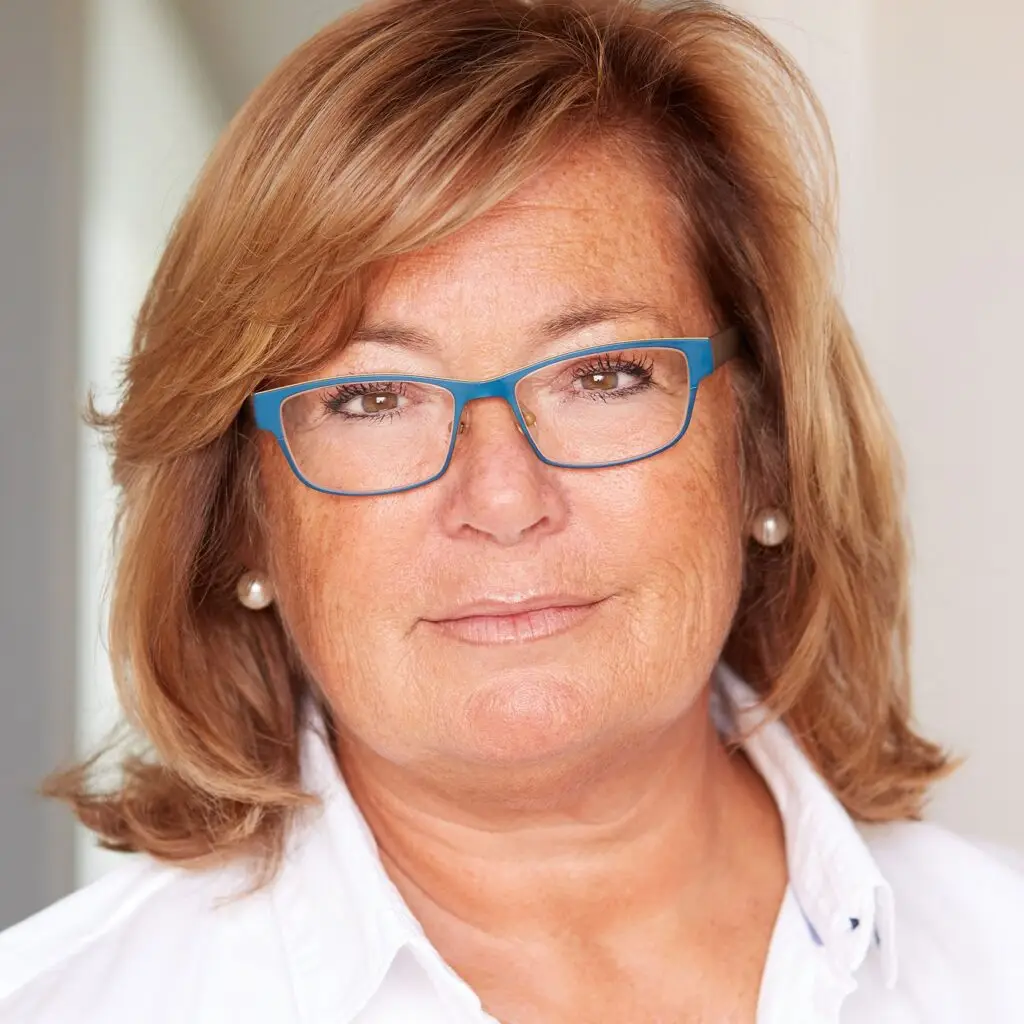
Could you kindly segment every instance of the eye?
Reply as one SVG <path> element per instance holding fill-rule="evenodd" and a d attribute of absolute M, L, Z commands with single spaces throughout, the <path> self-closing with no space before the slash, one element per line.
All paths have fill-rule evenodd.
<path fill-rule="evenodd" d="M 355 383 L 341 386 L 326 391 L 323 397 L 323 403 L 329 413 L 345 418 L 356 419 L 369 418 L 386 414 L 399 412 L 405 404 L 401 385 L 397 382 L 384 382 L 382 383 Z"/>
<path fill-rule="evenodd" d="M 595 395 L 624 395 L 650 386 L 653 374 L 653 366 L 634 358 L 628 353 L 617 354 L 609 353 L 581 365 L 577 365 L 573 374 L 574 379 L 583 391 Z"/>

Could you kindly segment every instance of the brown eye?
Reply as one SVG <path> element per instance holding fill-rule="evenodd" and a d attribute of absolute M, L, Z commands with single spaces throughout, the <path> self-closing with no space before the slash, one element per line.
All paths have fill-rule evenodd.
<path fill-rule="evenodd" d="M 616 372 L 599 372 L 588 374 L 581 379 L 581 383 L 584 390 L 597 391 L 608 391 L 615 390 L 619 385 L 619 374 Z"/>
<path fill-rule="evenodd" d="M 362 413 L 371 414 L 397 410 L 399 396 L 392 393 L 377 393 L 362 396 L 360 405 Z"/>

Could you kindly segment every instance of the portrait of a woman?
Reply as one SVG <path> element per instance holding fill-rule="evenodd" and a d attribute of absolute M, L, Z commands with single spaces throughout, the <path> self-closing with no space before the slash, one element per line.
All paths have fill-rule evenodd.
<path fill-rule="evenodd" d="M 107 847 L 137 853 L 108 876 L 0 936 L 0 1021 L 4 1024 L 475 1024 L 683 1024 L 938 1024 L 1024 1021 L 1024 880 L 1000 859 L 921 819 L 930 788 L 953 768 L 948 753 L 915 730 L 908 667 L 908 559 L 899 456 L 886 414 L 837 295 L 834 162 L 821 109 L 796 64 L 753 24 L 715 4 L 682 0 L 400 0 L 367 4 L 333 23 L 287 58 L 228 126 L 180 216 L 141 310 L 118 408 L 92 417 L 109 441 L 120 498 L 109 644 L 131 742 L 48 782 Z"/>

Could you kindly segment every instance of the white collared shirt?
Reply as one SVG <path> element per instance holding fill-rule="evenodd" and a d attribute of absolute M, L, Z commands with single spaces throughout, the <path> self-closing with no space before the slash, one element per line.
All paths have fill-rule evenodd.
<path fill-rule="evenodd" d="M 283 868 L 267 888 L 244 896 L 249 880 L 239 867 L 192 872 L 140 858 L 0 935 L 0 1024 L 480 1024 L 491 1021 L 474 993 L 433 948 L 382 867 L 373 838 L 318 731 L 309 729 L 303 750 L 304 781 L 324 802 L 293 830 Z M 779 722 L 755 731 L 743 746 L 778 803 L 785 833 L 790 882 L 775 927 L 762 982 L 756 1024 L 1024 1024 L 1024 874 L 935 826 L 915 824 L 856 827 Z M 750 691 L 724 667 L 718 674 L 719 693 L 727 697 L 732 723 L 746 730 L 759 714 Z"/>

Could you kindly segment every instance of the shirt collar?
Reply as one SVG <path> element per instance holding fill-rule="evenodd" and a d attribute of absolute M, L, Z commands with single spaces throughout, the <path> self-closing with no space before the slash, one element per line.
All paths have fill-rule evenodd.
<path fill-rule="evenodd" d="M 784 828 L 790 888 L 807 921 L 813 942 L 823 946 L 835 970 L 847 974 L 855 973 L 875 946 L 881 956 L 884 982 L 890 988 L 896 983 L 897 961 L 892 891 L 855 824 L 796 743 L 786 725 L 773 718 L 757 694 L 723 663 L 716 669 L 715 714 L 720 730 L 736 739 L 766 783 L 777 804 Z"/>
<path fill-rule="evenodd" d="M 400 950 L 410 949 L 440 997 L 464 1009 L 479 1009 L 479 1000 L 436 952 L 382 866 L 373 835 L 338 770 L 321 719 L 310 714 L 303 736 L 302 776 L 306 790 L 318 797 L 321 805 L 300 814 L 290 832 L 281 869 L 272 886 L 272 898 L 295 985 L 295 998 L 304 1019 L 350 1021 L 378 991 Z M 895 984 L 896 970 L 892 893 L 852 820 L 802 752 L 783 723 L 773 719 L 754 691 L 724 664 L 716 669 L 714 712 L 719 729 L 739 743 L 768 786 L 778 806 L 784 828 L 790 888 L 808 923 L 809 941 L 823 947 L 834 971 L 849 978 L 875 947 L 879 948 L 886 985 Z"/>
<path fill-rule="evenodd" d="M 479 1010 L 480 1000 L 439 955 L 382 866 L 375 839 L 337 767 L 322 717 L 311 710 L 307 716 L 301 750 L 301 773 L 305 790 L 318 798 L 320 804 L 299 813 L 289 834 L 282 866 L 272 885 L 272 898 L 294 984 L 295 999 L 303 1021 L 335 1020 L 348 1024 L 378 992 L 401 949 L 408 949 L 432 982 L 435 993 L 456 1009 Z"/>

